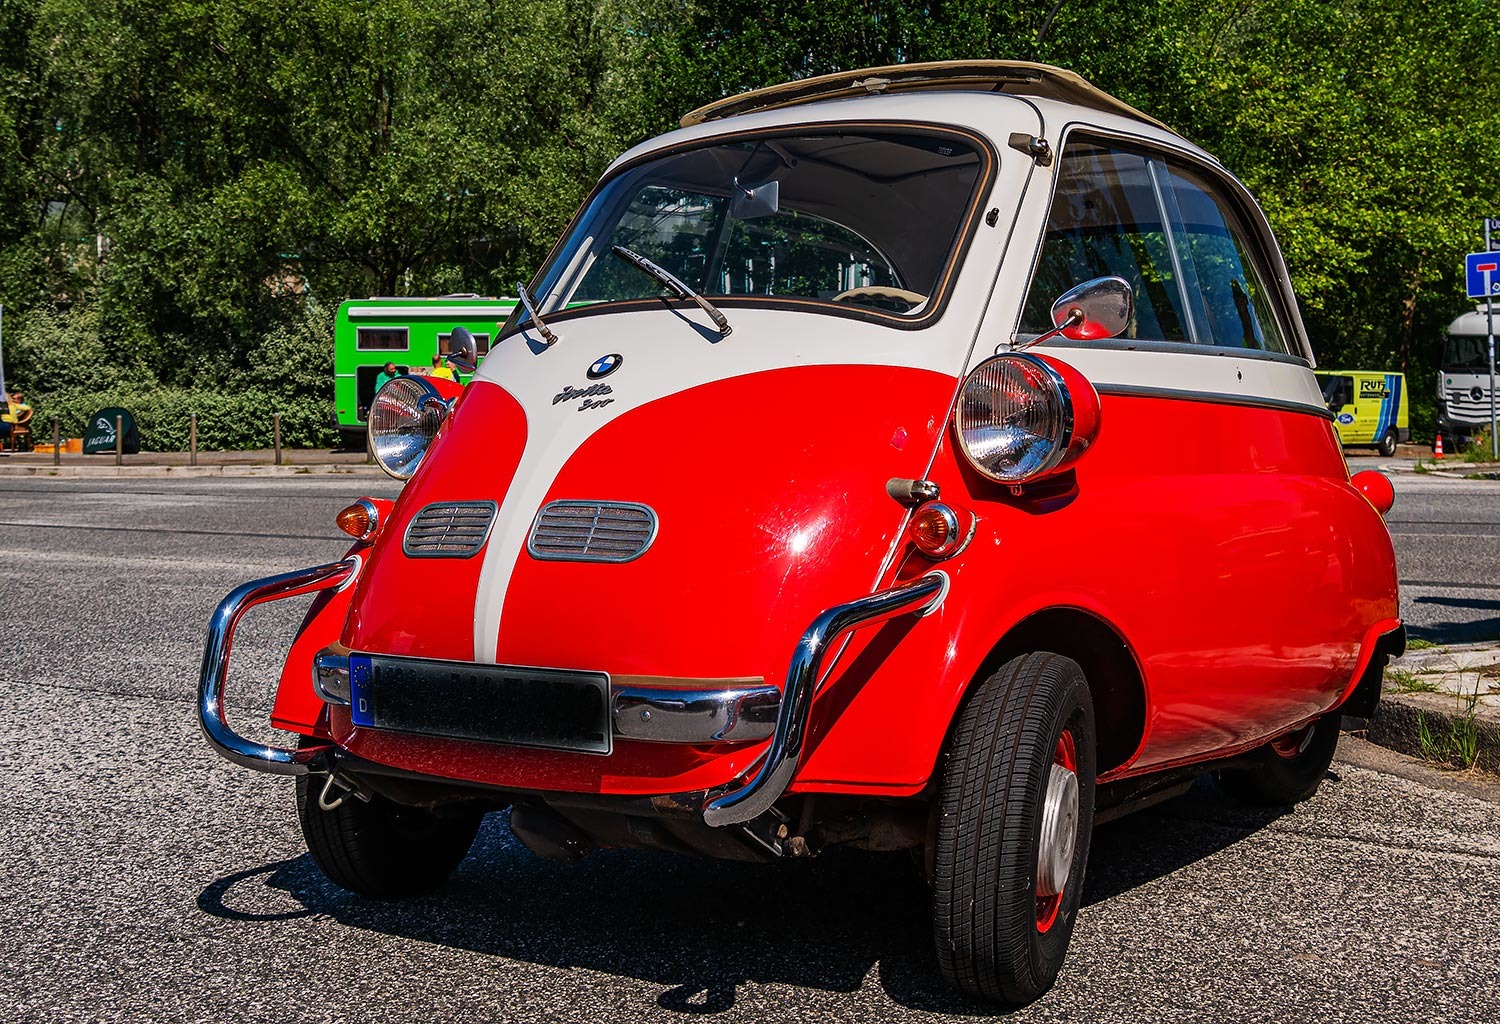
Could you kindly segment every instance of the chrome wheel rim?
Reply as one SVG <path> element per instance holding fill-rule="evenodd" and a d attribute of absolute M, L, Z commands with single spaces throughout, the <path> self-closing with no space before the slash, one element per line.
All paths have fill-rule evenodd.
<path fill-rule="evenodd" d="M 1059 738 L 1043 796 L 1042 820 L 1037 849 L 1036 921 L 1039 932 L 1046 932 L 1057 919 L 1071 871 L 1077 841 L 1079 806 L 1076 748 L 1071 732 L 1065 730 Z"/>

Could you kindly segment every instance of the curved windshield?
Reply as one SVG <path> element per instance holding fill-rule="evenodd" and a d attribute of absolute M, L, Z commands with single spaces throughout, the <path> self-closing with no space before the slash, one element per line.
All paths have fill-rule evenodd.
<path fill-rule="evenodd" d="M 936 309 L 988 160 L 976 142 L 946 133 L 838 131 L 722 141 L 640 163 L 616 175 L 598 191 L 541 274 L 537 295 L 539 312 L 563 315 L 599 304 L 681 298 L 672 288 L 617 250 L 643 257 L 704 297 L 723 304 L 814 301 L 827 310 L 846 310 L 914 320 Z M 514 315 L 510 327 L 528 319 L 523 310 Z"/>

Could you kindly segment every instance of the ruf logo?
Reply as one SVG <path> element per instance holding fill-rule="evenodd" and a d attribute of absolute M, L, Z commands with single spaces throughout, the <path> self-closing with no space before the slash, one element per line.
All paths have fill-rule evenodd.
<path fill-rule="evenodd" d="M 623 363 L 623 357 L 618 354 L 608 354 L 597 359 L 588 369 L 586 373 L 587 378 L 591 380 L 597 380 L 612 374 Z"/>

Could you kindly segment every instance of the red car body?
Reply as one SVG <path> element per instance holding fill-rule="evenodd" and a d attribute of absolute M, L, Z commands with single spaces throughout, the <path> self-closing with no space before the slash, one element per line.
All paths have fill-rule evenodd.
<path fill-rule="evenodd" d="M 214 744 L 241 763 L 322 778 L 322 803 L 339 806 L 339 790 L 429 809 L 454 801 L 514 807 L 515 832 L 544 854 L 634 844 L 738 856 L 797 856 L 840 841 L 880 848 L 941 843 L 946 771 L 981 683 L 1038 651 L 1063 658 L 1087 685 L 1094 724 L 1052 724 L 1061 776 L 1076 775 L 1081 798 L 1039 776 L 1035 792 L 1083 821 L 1073 836 L 1050 842 L 1045 821 L 1032 827 L 1035 861 L 1085 851 L 1092 807 L 1122 806 L 1206 770 L 1295 762 L 1343 710 L 1373 708 L 1385 659 L 1403 644 L 1384 478 L 1350 477 L 1320 393 L 1284 266 L 1259 208 L 1221 166 L 1153 122 L 1057 69 L 983 62 L 886 70 L 890 95 L 865 96 L 858 73 L 727 101 L 618 161 L 534 285 L 542 308 L 515 316 L 467 389 L 436 381 L 415 408 L 441 407 L 441 424 L 394 506 L 372 503 L 375 523 L 342 564 L 245 588 L 221 608 L 205 662 L 203 720 Z M 710 143 L 751 162 L 779 152 L 781 191 L 743 217 L 784 217 L 802 194 L 794 170 L 854 149 L 938 175 L 960 158 L 969 192 L 954 199 L 951 256 L 933 259 L 927 291 L 870 255 L 840 262 L 838 296 L 737 292 L 729 266 L 713 291 L 733 334 L 641 277 L 588 284 L 608 256 L 579 257 L 620 183 L 676 158 L 675 190 Z M 357 656 L 426 665 L 511 666 L 597 674 L 611 703 L 603 752 L 362 722 Z M 1125 333 L 1087 339 L 1089 324 L 1037 334 L 1021 299 L 1040 287 L 1057 247 L 1099 245 L 1105 262 L 1129 257 L 1098 224 L 1110 196 L 1137 197 L 1176 187 L 1179 227 L 1120 216 L 1134 248 L 1173 252 L 1171 270 L 1120 281 L 1135 296 Z M 1056 468 L 1009 481 L 971 458 L 957 408 L 992 360 L 1021 359 L 1066 395 Z M 287 657 L 271 721 L 305 739 L 295 751 L 240 745 L 223 720 L 222 674 L 234 621 L 250 603 L 322 589 Z M 537 553 L 544 512 L 558 502 L 647 511 L 652 534 L 629 560 L 578 560 Z M 1051 892 L 1038 880 L 1032 962 L 988 984 L 949 975 L 973 994 L 1023 1002 L 1051 983 L 1076 909 L 1082 864 Z M 767 703 L 754 739 L 643 734 L 685 692 L 758 692 Z M 486 515 L 480 548 L 455 558 L 410 549 L 418 518 L 456 502 Z M 652 200 L 687 238 L 719 206 L 755 201 L 737 174 L 721 198 Z M 923 548 L 913 523 L 936 500 L 959 528 L 940 555 Z M 832 613 L 911 586 L 921 597 L 845 624 Z M 335 699 L 314 679 L 319 657 L 334 658 L 354 695 Z M 783 262 L 856 244 L 822 226 Z M 753 814 L 705 808 L 759 786 Z M 805 691 L 792 698 L 797 659 L 812 645 Z M 1239 254 L 1227 291 L 1205 277 Z M 1183 258 L 1196 259 L 1203 298 L 1190 295 Z M 940 961 L 962 946 L 939 924 Z M 966 91 L 982 80 L 1018 96 Z M 878 271 L 898 283 L 859 283 Z"/>

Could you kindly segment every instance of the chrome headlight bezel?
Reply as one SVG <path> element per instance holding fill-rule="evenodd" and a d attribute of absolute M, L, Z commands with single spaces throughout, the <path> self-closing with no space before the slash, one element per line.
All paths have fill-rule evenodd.
<path fill-rule="evenodd" d="M 954 410 L 955 433 L 960 448 L 969 464 L 985 478 L 1001 484 L 1018 484 L 1053 473 L 1067 456 L 1073 444 L 1075 420 L 1072 397 L 1062 374 L 1042 359 L 1032 354 L 1011 352 L 991 357 L 974 368 L 963 381 Z M 1033 421 L 1029 424 L 1016 422 L 1023 417 Z"/>
<path fill-rule="evenodd" d="M 382 470 L 393 478 L 405 481 L 415 474 L 449 410 L 450 404 L 432 383 L 419 376 L 400 376 L 386 383 L 372 398 L 367 421 L 367 441 L 369 450 Z"/>

